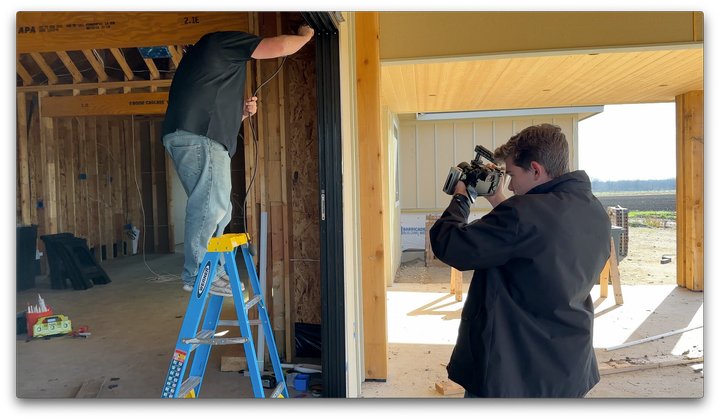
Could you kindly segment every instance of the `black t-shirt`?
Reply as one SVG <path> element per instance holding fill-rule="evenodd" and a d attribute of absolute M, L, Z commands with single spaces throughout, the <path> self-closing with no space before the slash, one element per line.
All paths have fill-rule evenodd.
<path fill-rule="evenodd" d="M 263 38 L 240 31 L 227 31 L 206 34 L 194 45 L 182 59 L 173 79 L 169 94 L 168 105 L 163 124 L 163 135 L 182 129 L 218 141 L 226 147 L 230 156 L 234 156 L 237 146 L 237 137 L 242 121 L 243 106 L 246 77 L 246 64 Z"/>

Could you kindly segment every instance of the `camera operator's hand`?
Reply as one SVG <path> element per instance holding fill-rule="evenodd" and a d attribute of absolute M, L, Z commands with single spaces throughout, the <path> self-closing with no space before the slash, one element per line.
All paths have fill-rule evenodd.
<path fill-rule="evenodd" d="M 508 198 L 504 194 L 504 190 L 506 177 L 506 173 L 503 171 L 501 178 L 499 187 L 494 195 L 490 196 L 483 196 L 486 198 L 493 208 Z M 504 171 L 504 168 L 499 167 L 493 164 L 488 165 L 497 169 L 500 169 Z"/>
<path fill-rule="evenodd" d="M 469 197 L 465 183 L 461 181 L 458 181 L 455 188 L 453 192 L 453 195 L 460 194 L 464 195 L 469 198 Z"/>

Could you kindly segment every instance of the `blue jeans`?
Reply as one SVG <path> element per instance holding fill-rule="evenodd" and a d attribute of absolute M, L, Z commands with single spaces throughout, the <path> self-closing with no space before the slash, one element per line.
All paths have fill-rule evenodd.
<path fill-rule="evenodd" d="M 222 235 L 232 216 L 230 157 L 225 147 L 217 141 L 185 131 L 180 130 L 163 136 L 163 144 L 175 167 L 188 198 L 186 209 L 184 245 L 185 261 L 181 277 L 185 284 L 194 285 L 198 270 L 207 249 L 207 243 L 213 237 Z M 216 271 L 216 277 L 226 272 L 220 265 Z"/>

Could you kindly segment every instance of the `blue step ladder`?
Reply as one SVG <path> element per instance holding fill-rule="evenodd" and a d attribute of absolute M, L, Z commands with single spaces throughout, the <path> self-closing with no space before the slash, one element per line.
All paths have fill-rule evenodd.
<path fill-rule="evenodd" d="M 288 392 L 276 346 L 254 264 L 248 246 L 247 234 L 226 234 L 212 239 L 208 243 L 208 248 L 200 268 L 184 319 L 168 373 L 162 391 L 161 398 L 198 398 L 211 348 L 214 345 L 243 344 L 247 361 L 248 369 L 255 398 L 265 398 L 260 369 L 250 328 L 250 324 L 257 325 L 263 330 L 277 383 L 269 398 L 288 398 Z M 237 321 L 218 320 L 225 297 L 217 295 L 210 295 L 201 330 L 198 330 L 205 305 L 208 300 L 210 285 L 216 271 L 220 255 L 224 256 L 225 270 L 229 277 L 237 314 Z M 245 303 L 235 258 L 237 247 L 241 249 L 248 274 L 253 296 Z M 216 328 L 221 325 L 230 326 L 239 326 L 242 337 L 222 338 L 215 338 Z M 248 320 L 248 310 L 258 304 L 259 320 Z M 193 356 L 189 374 L 184 381 L 187 363 L 191 355 Z"/>

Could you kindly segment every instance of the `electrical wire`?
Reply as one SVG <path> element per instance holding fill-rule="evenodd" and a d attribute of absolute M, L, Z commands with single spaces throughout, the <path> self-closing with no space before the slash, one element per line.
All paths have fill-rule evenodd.
<path fill-rule="evenodd" d="M 170 274 L 171 273 L 160 274 L 156 273 L 148 264 L 146 260 L 145 247 L 145 241 L 146 237 L 145 233 L 146 229 L 146 222 L 145 224 L 146 217 L 142 200 L 141 192 L 138 181 L 135 162 L 137 162 L 135 152 L 135 142 L 134 115 L 131 115 L 132 138 L 133 162 L 133 173 L 143 216 L 142 243 L 142 247 L 143 261 L 150 272 L 151 271 L 156 277 L 149 277 L 145 280 L 149 283 L 157 283 L 175 281 L 181 281 L 181 276 Z"/>
<path fill-rule="evenodd" d="M 252 123 L 252 116 L 248 116 L 248 122 L 252 131 L 255 148 L 255 162 L 253 175 L 247 189 L 243 203 L 242 209 L 243 211 L 243 228 L 248 238 L 248 242 L 250 242 L 250 238 L 246 223 L 246 209 L 247 199 L 255 179 L 257 173 L 258 159 L 258 141 L 257 134 Z M 273 75 L 271 76 L 256 89 L 252 96 L 256 97 L 260 89 L 277 75 L 285 63 L 287 56 L 284 56 L 280 65 Z"/>

